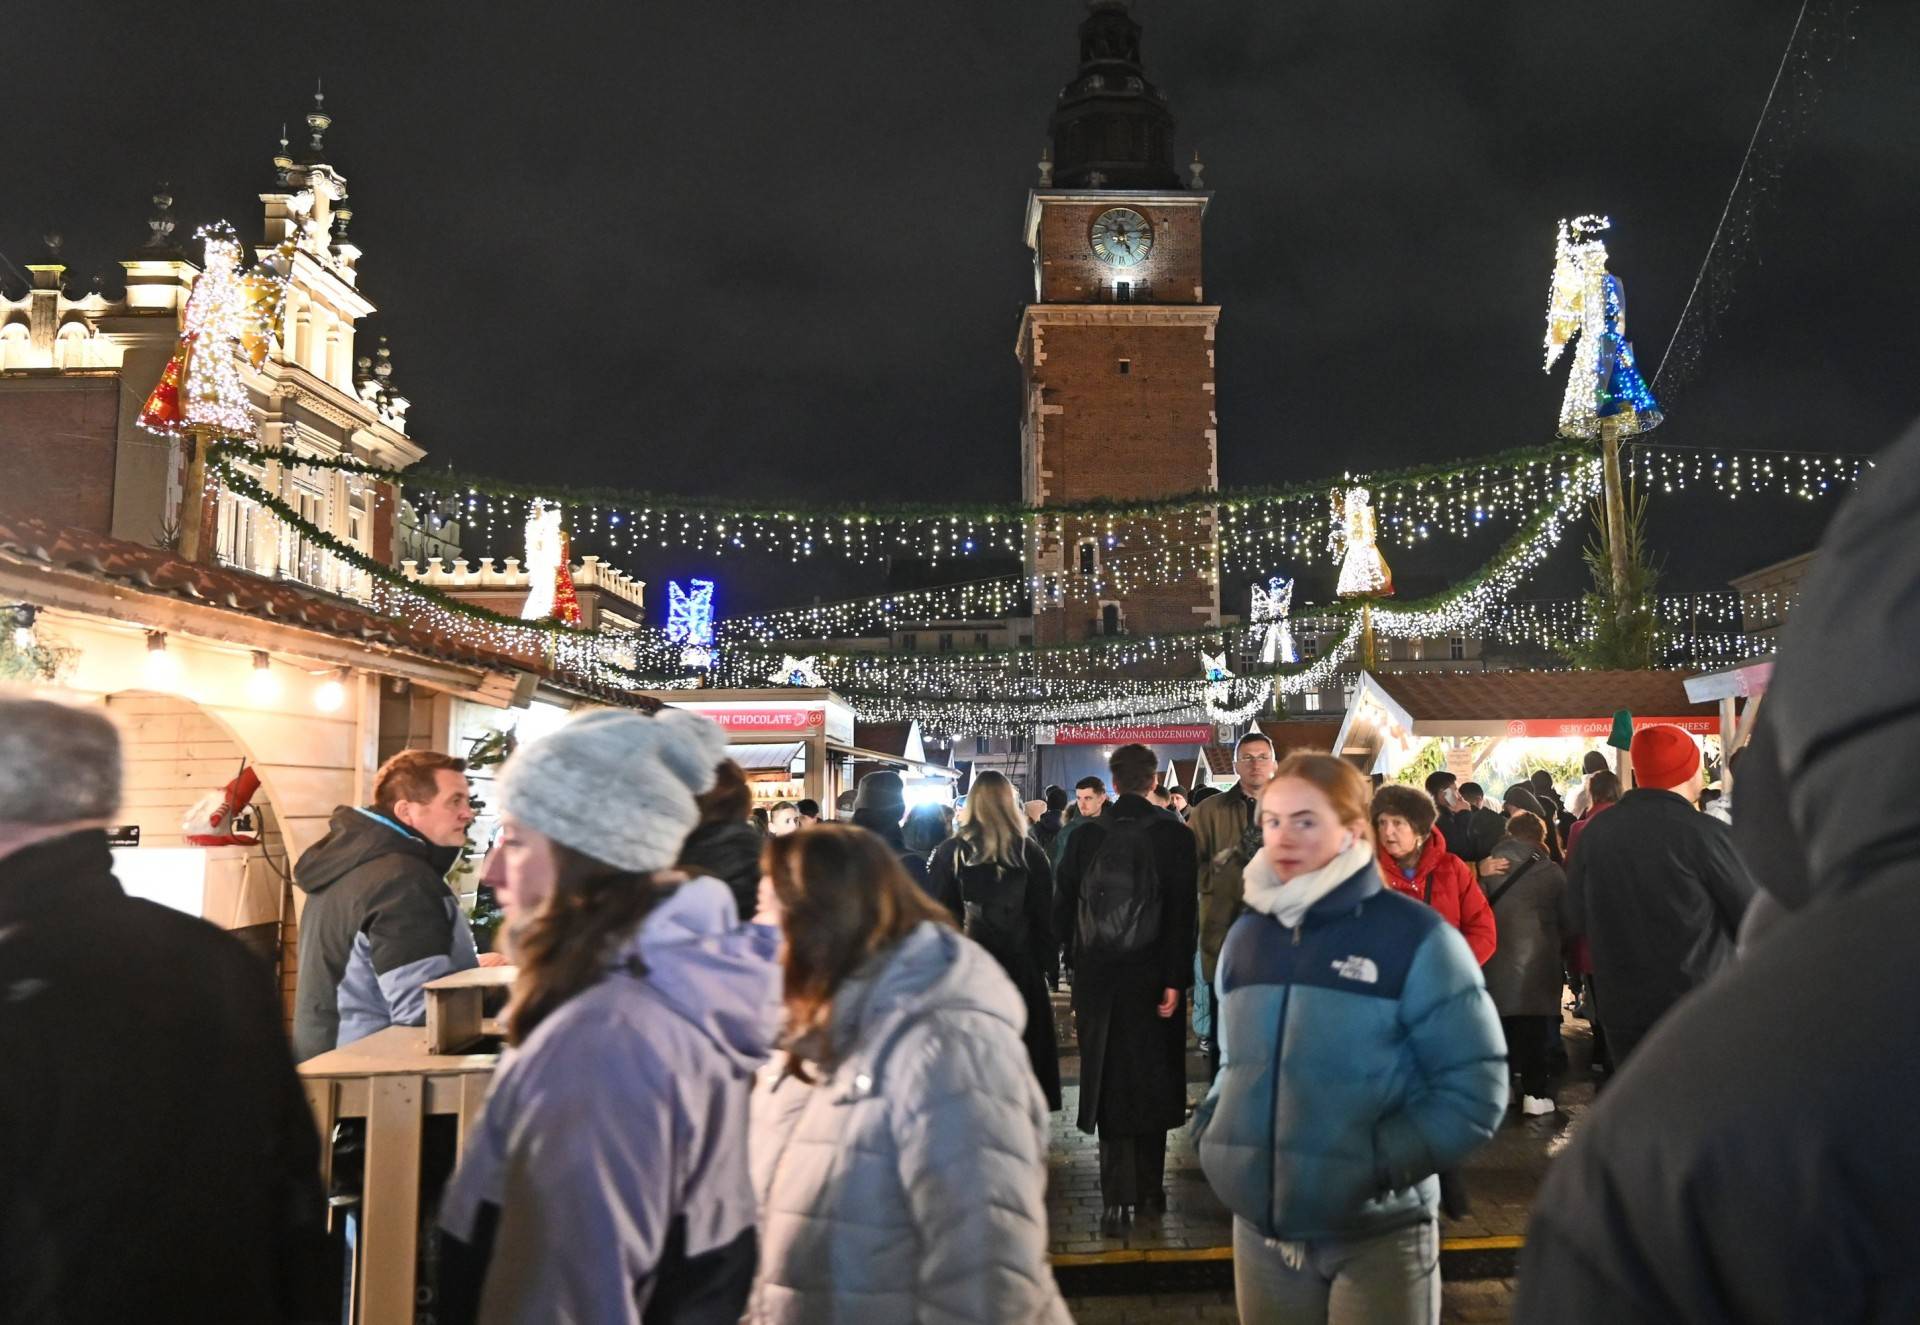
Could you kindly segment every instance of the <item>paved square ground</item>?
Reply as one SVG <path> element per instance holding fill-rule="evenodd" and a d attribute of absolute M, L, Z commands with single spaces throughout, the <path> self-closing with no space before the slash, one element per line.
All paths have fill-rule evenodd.
<path fill-rule="evenodd" d="M 1231 1291 L 1114 1297 L 1089 1296 L 1069 1299 L 1068 1306 L 1078 1325 L 1232 1325 L 1239 1325 Z M 1447 1283 L 1443 1292 L 1442 1325 L 1506 1325 L 1510 1315 L 1513 1287 L 1511 1280 L 1483 1280 L 1464 1283 Z"/>

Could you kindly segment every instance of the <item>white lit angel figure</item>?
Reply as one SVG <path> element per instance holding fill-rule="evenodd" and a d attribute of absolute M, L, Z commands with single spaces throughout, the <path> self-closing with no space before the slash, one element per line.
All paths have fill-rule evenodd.
<path fill-rule="evenodd" d="M 561 507 L 540 502 L 531 504 L 525 530 L 526 564 L 529 580 L 529 593 L 520 615 L 525 620 L 544 620 L 554 613 L 558 575 L 564 544 Z"/>
<path fill-rule="evenodd" d="M 1366 488 L 1356 487 L 1334 495 L 1333 552 L 1342 559 L 1336 590 L 1337 596 L 1344 598 L 1359 597 L 1367 598 L 1392 596 L 1394 592 L 1390 569 L 1377 546 L 1375 514 L 1370 506 L 1370 494 Z"/>
<path fill-rule="evenodd" d="M 785 655 L 779 670 L 771 674 L 769 679 L 777 683 L 795 687 L 820 688 L 826 684 L 816 670 L 817 655 L 801 658 Z"/>
<path fill-rule="evenodd" d="M 1251 586 L 1251 622 L 1256 627 L 1263 627 L 1261 662 L 1267 665 L 1296 663 L 1298 658 L 1291 632 L 1289 616 L 1295 581 L 1275 575 L 1264 588 L 1257 583 Z"/>
<path fill-rule="evenodd" d="M 676 582 L 669 583 L 669 615 L 666 634 L 668 641 L 682 644 L 681 661 L 684 668 L 705 669 L 712 665 L 714 581 L 695 579 L 690 581 L 691 593 Z"/>
<path fill-rule="evenodd" d="M 1610 433 L 1616 438 L 1631 437 L 1657 427 L 1663 418 L 1652 392 L 1636 367 L 1631 342 L 1626 339 L 1624 291 L 1619 280 L 1607 271 L 1608 254 L 1601 236 L 1611 225 L 1607 217 L 1589 214 L 1561 224 L 1558 231 L 1545 342 L 1545 368 L 1550 371 L 1569 343 L 1576 341 L 1571 372 L 1562 404 L 1558 432 L 1563 437 L 1596 440 Z"/>

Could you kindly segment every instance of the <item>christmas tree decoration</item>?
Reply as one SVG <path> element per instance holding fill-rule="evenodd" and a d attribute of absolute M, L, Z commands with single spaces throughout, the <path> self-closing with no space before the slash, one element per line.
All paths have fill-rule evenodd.
<path fill-rule="evenodd" d="M 822 688 L 826 684 L 815 669 L 816 659 L 811 656 L 804 658 L 797 658 L 791 655 L 784 655 L 780 668 L 767 678 L 782 685 L 810 688 Z"/>
<path fill-rule="evenodd" d="M 1558 434 L 1569 439 L 1599 440 L 1606 431 L 1621 440 L 1652 430 L 1662 421 L 1661 411 L 1635 364 L 1631 342 L 1626 339 L 1624 291 L 1619 279 L 1607 271 L 1608 253 L 1601 236 L 1612 225 L 1606 216 L 1586 215 L 1559 224 L 1545 339 L 1545 370 L 1550 371 L 1570 343 L 1574 344 L 1573 362 L 1560 413 Z"/>
<path fill-rule="evenodd" d="M 559 557 L 554 577 L 553 602 L 550 618 L 564 625 L 578 627 L 583 623 L 583 615 L 571 570 L 571 539 L 563 529 L 560 534 Z"/>
<path fill-rule="evenodd" d="M 1336 592 L 1342 598 L 1393 596 L 1394 592 L 1390 569 L 1377 546 L 1375 516 L 1371 506 L 1371 494 L 1365 487 L 1353 487 L 1333 495 L 1333 504 L 1340 517 L 1334 527 L 1331 545 L 1341 566 Z"/>
<path fill-rule="evenodd" d="M 1250 620 L 1261 633 L 1261 662 L 1269 667 L 1279 663 L 1291 664 L 1297 660 L 1289 619 L 1295 581 L 1274 575 L 1264 589 L 1257 583 L 1251 586 Z"/>
<path fill-rule="evenodd" d="M 706 669 L 713 665 L 712 649 L 714 641 L 713 600 L 715 585 L 711 580 L 695 579 L 690 581 L 691 594 L 677 582 L 669 583 L 669 615 L 666 631 L 667 642 L 681 646 L 680 662 L 684 667 Z"/>

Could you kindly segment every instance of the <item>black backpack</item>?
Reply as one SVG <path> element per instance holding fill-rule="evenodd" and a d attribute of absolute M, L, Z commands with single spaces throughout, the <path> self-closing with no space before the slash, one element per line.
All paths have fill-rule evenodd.
<path fill-rule="evenodd" d="M 956 874 L 963 905 L 965 934 L 991 951 L 1022 954 L 1027 949 L 1027 925 L 1025 913 L 1026 869 L 993 863 L 962 864 L 956 861 Z"/>
<path fill-rule="evenodd" d="M 1113 819 L 1103 825 L 1104 839 L 1081 881 L 1077 921 L 1076 952 L 1100 956 L 1127 956 L 1149 948 L 1158 940 L 1161 923 L 1162 894 L 1149 823 L 1144 820 Z"/>

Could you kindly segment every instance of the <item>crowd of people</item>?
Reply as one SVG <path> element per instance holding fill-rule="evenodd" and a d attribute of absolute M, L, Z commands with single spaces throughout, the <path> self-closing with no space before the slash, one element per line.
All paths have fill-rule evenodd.
<path fill-rule="evenodd" d="M 1920 1319 L 1906 1128 L 1863 1125 L 1883 1082 L 1912 1075 L 1885 1018 L 1915 991 L 1893 947 L 1912 927 L 1913 800 L 1886 778 L 1916 720 L 1914 672 L 1859 648 L 1861 621 L 1893 610 L 1912 580 L 1882 575 L 1872 604 L 1808 594 L 1753 741 L 1738 758 L 1740 812 L 1707 811 L 1700 745 L 1672 726 L 1642 727 L 1621 770 L 1594 756 L 1571 797 L 1537 775 L 1491 798 L 1448 773 L 1376 787 L 1344 759 L 1277 750 L 1256 726 L 1235 747 L 1235 784 L 1215 795 L 1161 787 L 1152 750 L 1121 745 L 1106 771 L 1024 803 L 1004 776 L 981 774 L 960 814 L 907 804 L 898 774 L 869 773 L 840 823 L 809 802 L 771 806 L 761 826 L 719 727 L 682 709 L 585 713 L 515 752 L 496 783 L 501 830 L 483 872 L 506 917 L 504 954 L 479 953 L 444 876 L 475 815 L 463 764 L 447 755 L 407 751 L 380 769 L 370 805 L 342 807 L 293 872 L 305 896 L 291 1046 L 271 987 L 242 949 L 207 925 L 124 895 L 104 835 L 120 806 L 120 742 L 103 714 L 26 696 L 0 696 L 0 1320 L 337 1320 L 315 1135 L 292 1063 L 422 1017 L 426 982 L 487 960 L 514 963 L 506 1052 L 438 1210 L 442 1321 L 1054 1322 L 1069 1319 L 1048 1263 L 1048 1115 L 1064 1105 L 1050 989 L 1068 984 L 1081 1063 L 1076 1123 L 1097 1138 L 1103 1218 L 1111 1228 L 1165 1211 L 1167 1134 L 1191 1123 L 1206 1181 L 1232 1213 L 1236 1292 L 1243 1321 L 1434 1322 L 1439 1309 L 1439 1216 L 1462 1165 L 1507 1116 L 1552 1113 L 1568 992 L 1591 1015 L 1609 1083 L 1537 1198 L 1515 1312 L 1522 1322 Z M 1900 564 L 1918 447 L 1844 514 L 1817 577 Z M 1205 1052 L 1211 1083 L 1188 1120 L 1189 1032 Z M 1821 668 L 1840 656 L 1872 677 L 1834 688 Z"/>

